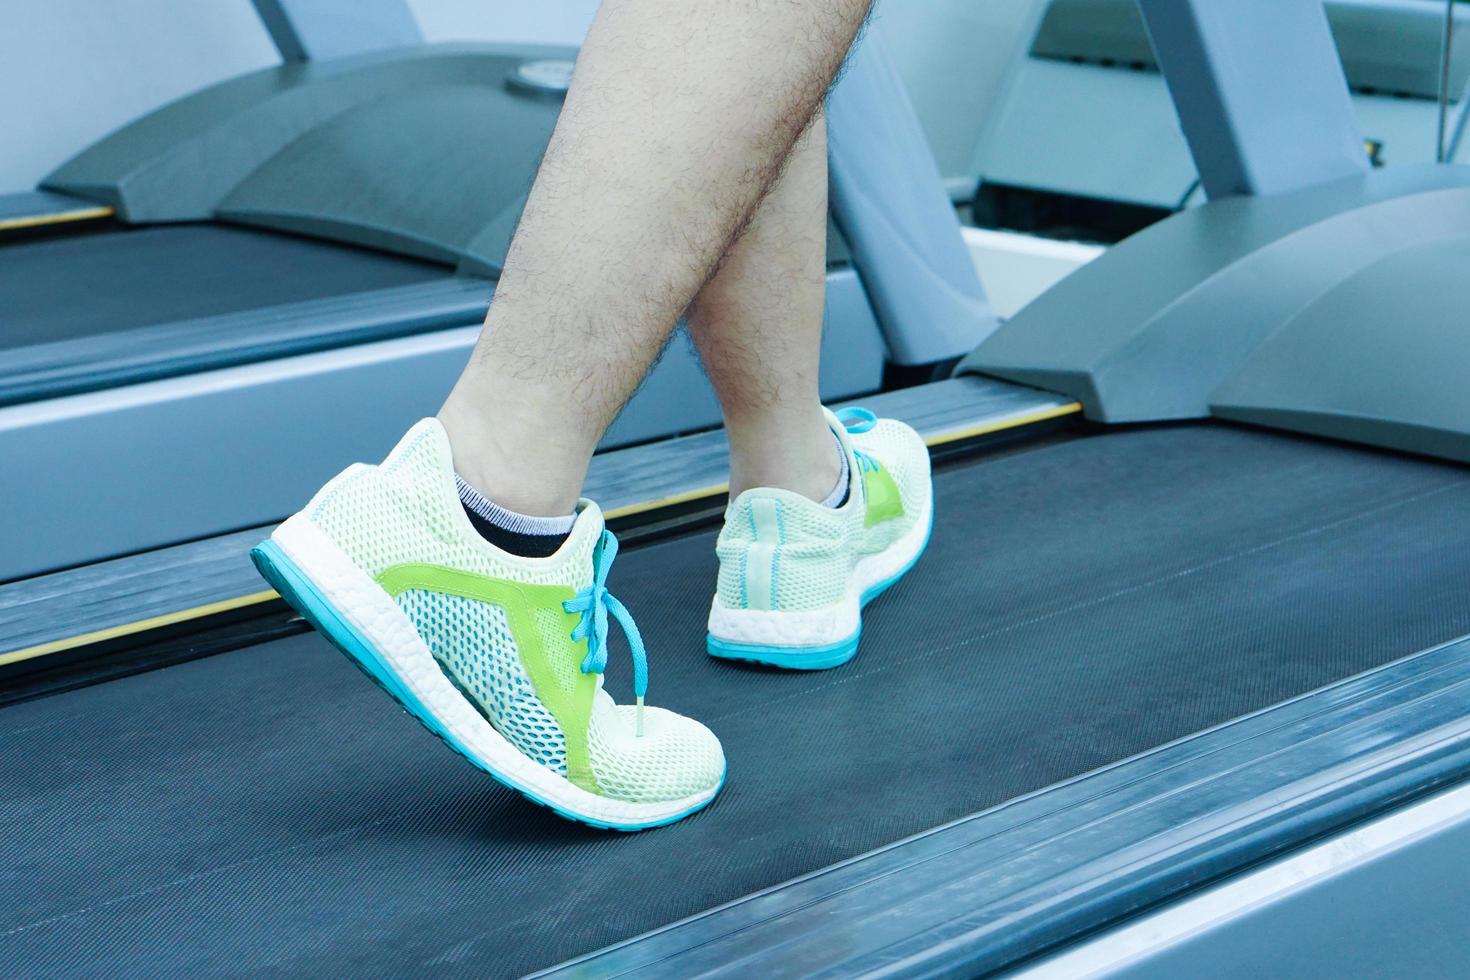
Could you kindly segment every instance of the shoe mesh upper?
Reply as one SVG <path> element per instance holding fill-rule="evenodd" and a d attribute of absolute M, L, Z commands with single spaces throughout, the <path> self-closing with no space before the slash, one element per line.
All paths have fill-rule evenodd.
<path fill-rule="evenodd" d="M 635 737 L 636 705 L 614 705 L 601 691 L 588 728 L 588 754 L 601 791 L 611 798 L 630 801 L 671 800 L 690 796 L 713 787 L 724 773 L 724 758 L 718 739 L 701 723 L 662 708 L 645 707 L 644 737 Z"/>
<path fill-rule="evenodd" d="M 576 592 L 592 583 L 592 553 L 602 529 L 580 522 L 555 560 L 520 560 L 496 551 L 476 537 L 459 509 L 447 441 L 437 423 L 420 423 L 381 466 L 354 466 L 328 485 L 306 508 L 307 517 L 370 577 L 402 563 L 426 563 L 519 583 L 567 586 Z M 396 601 L 455 684 L 475 702 L 498 731 L 526 756 L 565 777 L 567 770 L 566 736 L 536 693 L 503 610 L 491 603 L 423 590 L 407 590 Z M 657 802 L 682 798 L 711 789 L 724 769 L 719 741 L 703 725 L 661 709 L 645 708 L 645 737 L 632 738 L 632 706 L 618 707 L 600 690 L 588 726 L 588 761 L 602 795 L 631 802 Z M 571 642 L 559 609 L 535 609 L 534 627 L 547 650 L 568 649 Z M 548 658 L 557 685 L 570 692 L 580 674 L 580 660 L 570 655 Z"/>
<path fill-rule="evenodd" d="M 564 631 L 564 620 L 552 609 L 537 609 L 534 617 L 535 627 L 542 645 L 550 650 L 567 642 L 568 637 Z M 575 688 L 581 666 L 569 658 L 555 658 L 550 663 L 556 684 L 565 692 L 569 693 Z"/>
<path fill-rule="evenodd" d="M 757 539 L 750 501 L 766 493 L 775 498 L 780 541 L 775 550 L 770 579 L 774 608 L 781 610 L 809 610 L 835 603 L 847 594 L 853 570 L 861 557 L 881 551 L 913 527 L 930 491 L 929 453 L 922 440 L 912 428 L 896 420 L 882 419 L 868 432 L 848 434 L 852 447 L 878 460 L 894 479 L 903 505 L 904 516 L 866 528 L 861 468 L 852 464 L 853 480 L 850 498 L 843 507 L 831 508 L 787 492 L 754 490 L 741 495 L 727 510 L 725 524 L 717 543 L 720 568 L 717 590 L 722 606 L 738 610 L 749 607 L 745 590 L 751 546 Z"/>
<path fill-rule="evenodd" d="M 493 604 L 430 591 L 410 590 L 397 597 L 399 605 L 415 625 L 431 651 L 462 690 L 478 703 L 491 724 L 526 756 L 560 774 L 567 773 L 566 742 L 561 728 L 539 699 L 521 663 L 504 611 Z"/>
<path fill-rule="evenodd" d="M 919 511 L 931 491 L 930 461 L 928 450 L 920 436 L 908 425 L 893 419 L 880 419 L 872 430 L 850 435 L 854 447 L 880 461 L 892 476 L 899 490 L 905 513 L 904 518 L 883 522 L 863 532 L 860 548 L 864 555 L 884 550 L 912 527 Z"/>
<path fill-rule="evenodd" d="M 410 561 L 437 564 L 477 574 L 526 583 L 568 586 L 577 591 L 591 583 L 591 556 L 598 534 L 574 533 L 558 562 L 520 562 L 480 545 L 461 510 L 442 432 L 426 425 L 378 467 L 361 467 L 339 479 L 309 507 L 310 519 L 371 577 L 392 565 Z"/>

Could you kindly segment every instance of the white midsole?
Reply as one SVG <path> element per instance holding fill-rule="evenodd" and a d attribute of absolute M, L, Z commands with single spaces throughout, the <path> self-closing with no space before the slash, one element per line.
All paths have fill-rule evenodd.
<path fill-rule="evenodd" d="M 618 825 L 649 824 L 676 816 L 712 797 L 718 787 L 691 797 L 658 803 L 636 803 L 614 800 L 584 790 L 525 756 L 487 721 L 447 678 L 414 626 L 395 601 L 301 513 L 287 520 L 270 536 L 339 614 L 366 638 L 403 684 L 468 752 L 502 779 L 531 796 L 589 820 Z"/>
<path fill-rule="evenodd" d="M 717 594 L 713 599 L 708 622 L 708 633 L 719 641 L 749 645 L 788 647 L 820 647 L 846 640 L 859 630 L 861 615 L 861 597 L 868 589 L 897 575 L 922 551 L 928 536 L 933 495 L 927 498 L 913 526 L 884 550 L 861 559 L 855 566 L 847 594 L 838 602 L 815 609 L 802 611 L 733 609 L 723 606 Z"/>

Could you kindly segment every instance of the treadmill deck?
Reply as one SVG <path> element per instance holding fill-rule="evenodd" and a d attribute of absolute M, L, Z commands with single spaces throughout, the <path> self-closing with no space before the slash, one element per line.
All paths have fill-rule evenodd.
<path fill-rule="evenodd" d="M 715 661 L 702 654 L 704 619 L 715 568 L 711 532 L 637 549 L 623 555 L 609 585 L 636 615 L 652 654 L 650 700 L 705 720 L 726 742 L 729 784 L 709 810 L 670 828 L 626 837 L 569 825 L 494 784 L 441 746 L 314 634 L 300 636 L 0 711 L 0 753 L 13 761 L 0 807 L 8 855 L 0 891 L 0 970 L 9 975 L 229 973 L 248 963 L 252 971 L 513 975 L 544 967 L 1470 632 L 1470 471 L 1424 461 L 1218 426 L 1115 432 L 943 470 L 936 479 L 936 527 L 928 554 L 902 583 L 869 608 L 861 654 L 847 667 L 816 674 L 773 672 Z M 626 700 L 629 671 L 615 655 L 608 690 Z"/>
<path fill-rule="evenodd" d="M 433 264 L 326 242 L 215 224 L 188 224 L 138 228 L 0 245 L 0 259 L 7 273 L 0 280 L 0 351 L 99 335 L 128 329 L 216 316 L 366 291 L 447 279 L 451 271 Z"/>

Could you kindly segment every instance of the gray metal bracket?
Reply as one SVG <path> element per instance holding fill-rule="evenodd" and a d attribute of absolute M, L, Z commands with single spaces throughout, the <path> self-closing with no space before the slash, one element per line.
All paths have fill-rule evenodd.
<path fill-rule="evenodd" d="M 389 49 L 422 44 L 424 39 L 409 7 L 401 0 L 352 0 L 351 4 L 337 0 L 253 0 L 256 10 L 285 62 L 317 61 Z"/>
<path fill-rule="evenodd" d="M 930 363 L 964 355 L 998 326 L 961 234 L 960 225 L 938 167 L 876 23 L 854 48 L 827 104 L 832 207 L 886 338 L 892 360 L 903 365 Z"/>
<path fill-rule="evenodd" d="M 1348 88 L 1321 0 L 1139 0 L 1139 5 L 1207 195 L 1214 198 L 1237 194 L 1275 194 L 1360 174 L 1368 168 Z"/>

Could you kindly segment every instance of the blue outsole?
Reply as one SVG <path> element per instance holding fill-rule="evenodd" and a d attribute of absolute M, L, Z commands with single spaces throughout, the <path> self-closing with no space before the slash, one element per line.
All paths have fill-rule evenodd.
<path fill-rule="evenodd" d="M 830 644 L 820 646 L 786 647 L 735 643 L 721 640 L 707 633 L 706 646 L 708 654 L 716 658 L 760 664 L 790 670 L 821 670 L 834 668 L 849 662 L 857 653 L 862 630 L 861 620 L 857 629 L 848 637 Z M 932 532 L 933 517 L 932 506 L 923 541 L 915 556 L 892 576 L 868 588 L 860 598 L 860 610 L 898 582 L 915 565 L 925 552 Z"/>
<path fill-rule="evenodd" d="M 657 821 L 633 824 L 619 824 L 595 820 L 571 811 L 538 796 L 497 771 L 477 756 L 440 722 L 436 716 L 406 687 L 397 673 L 377 651 L 369 640 L 341 616 L 275 542 L 268 539 L 250 551 L 252 560 L 261 574 L 284 599 L 366 675 L 451 749 L 496 780 L 536 804 L 547 808 L 567 819 L 599 829 L 622 831 L 638 831 L 674 823 L 704 808 L 717 796 L 724 780 L 724 773 L 712 797 L 698 805 Z"/>

